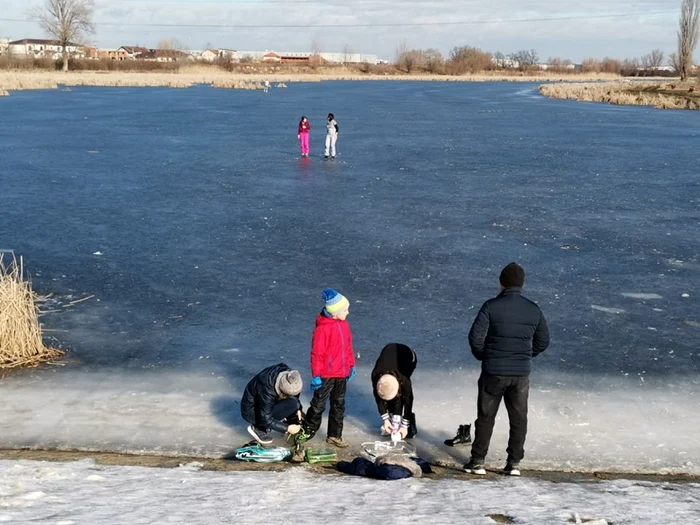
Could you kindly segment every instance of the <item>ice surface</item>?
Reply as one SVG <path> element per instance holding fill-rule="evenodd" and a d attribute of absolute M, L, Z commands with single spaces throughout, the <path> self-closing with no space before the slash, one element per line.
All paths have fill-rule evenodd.
<path fill-rule="evenodd" d="M 191 525 L 219 523 L 252 524 L 268 523 L 333 522 L 348 524 L 377 523 L 379 516 L 390 516 L 390 523 L 487 524 L 508 522 L 526 525 L 562 525 L 581 522 L 625 524 L 660 523 L 672 525 L 696 523 L 700 516 L 700 486 L 696 484 L 657 483 L 621 480 L 604 482 L 554 483 L 523 478 L 491 480 L 419 479 L 385 482 L 335 474 L 321 476 L 300 468 L 277 473 L 253 472 L 206 472 L 187 465 L 176 469 L 100 466 L 88 461 L 65 463 L 18 462 L 0 461 L 0 523 L 65 525 L 83 523 L 94 525 L 184 523 Z"/>
<path fill-rule="evenodd" d="M 217 456 L 246 440 L 237 402 L 248 379 L 263 367 L 283 360 L 308 375 L 309 342 L 323 287 L 331 284 L 349 297 L 359 374 L 349 387 L 345 435 L 355 446 L 376 438 L 380 421 L 371 396 L 369 373 L 382 345 L 395 340 L 411 345 L 420 356 L 415 381 L 420 453 L 447 462 L 463 462 L 468 451 L 449 450 L 440 443 L 475 416 L 477 363 L 469 353 L 465 336 L 481 302 L 497 293 L 499 268 L 515 259 L 527 269 L 526 295 L 541 305 L 552 330 L 552 347 L 534 362 L 526 465 L 547 468 L 700 472 L 698 423 L 700 308 L 696 291 L 700 282 L 700 178 L 693 148 L 700 126 L 694 114 L 548 100 L 535 95 L 535 86 L 500 84 L 330 82 L 298 85 L 266 94 L 199 87 L 186 90 L 76 88 L 71 91 L 22 92 L 1 100 L 0 243 L 22 256 L 39 293 L 52 294 L 51 313 L 41 318 L 50 335 L 71 351 L 62 364 L 14 374 L 0 383 L 0 437 L 5 446 L 41 446 Z M 332 109 L 342 129 L 336 162 L 298 158 L 295 127 L 301 112 L 312 118 L 311 150 L 320 153 L 323 117 Z M 497 465 L 505 459 L 506 423 L 501 413 L 488 460 Z"/>

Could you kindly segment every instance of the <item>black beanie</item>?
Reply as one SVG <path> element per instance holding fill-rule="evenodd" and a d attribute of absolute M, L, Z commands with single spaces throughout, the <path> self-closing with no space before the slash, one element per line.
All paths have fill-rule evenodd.
<path fill-rule="evenodd" d="M 503 268 L 499 278 L 500 284 L 505 288 L 518 287 L 522 287 L 524 283 L 525 275 L 523 268 L 516 263 L 512 262 Z"/>

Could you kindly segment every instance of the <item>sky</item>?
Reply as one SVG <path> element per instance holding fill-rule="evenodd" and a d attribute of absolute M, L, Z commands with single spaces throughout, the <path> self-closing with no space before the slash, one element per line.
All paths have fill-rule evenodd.
<path fill-rule="evenodd" d="M 554 0 L 274 0 L 96 0 L 94 16 L 97 32 L 89 38 L 92 43 L 104 48 L 114 48 L 124 45 L 141 45 L 154 48 L 160 40 L 175 38 L 192 50 L 208 47 L 248 50 L 311 51 L 315 43 L 324 52 L 342 52 L 347 49 L 360 53 L 374 53 L 387 60 L 395 59 L 397 48 L 404 44 L 409 48 L 437 48 L 446 55 L 455 46 L 471 45 L 492 52 L 500 51 L 506 54 L 523 49 L 535 49 L 543 62 L 549 57 L 569 58 L 577 63 L 588 57 L 632 58 L 641 56 L 656 48 L 662 49 L 667 55 L 675 50 L 680 0 L 581 0 L 575 3 Z M 0 0 L 0 38 L 18 39 L 44 36 L 36 24 L 28 20 L 31 6 L 42 5 L 39 0 Z"/>

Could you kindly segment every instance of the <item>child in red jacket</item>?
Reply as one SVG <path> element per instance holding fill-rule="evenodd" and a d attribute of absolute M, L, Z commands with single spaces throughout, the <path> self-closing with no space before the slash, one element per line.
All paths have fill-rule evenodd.
<path fill-rule="evenodd" d="M 305 431 L 311 437 L 319 430 L 327 401 L 330 396 L 330 406 L 327 438 L 326 442 L 340 448 L 345 448 L 350 444 L 342 436 L 347 381 L 351 380 L 355 374 L 355 361 L 350 328 L 346 320 L 349 313 L 349 302 L 344 296 L 331 288 L 326 288 L 323 292 L 325 307 L 317 318 L 312 340 L 311 363 L 312 379 L 310 385 L 314 395 L 305 419 Z"/>
<path fill-rule="evenodd" d="M 298 138 L 300 142 L 302 157 L 309 157 L 309 133 L 311 128 L 307 117 L 302 116 L 298 126 Z"/>

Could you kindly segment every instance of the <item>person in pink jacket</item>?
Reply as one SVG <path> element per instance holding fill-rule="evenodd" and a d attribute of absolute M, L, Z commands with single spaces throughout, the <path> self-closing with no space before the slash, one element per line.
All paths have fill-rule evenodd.
<path fill-rule="evenodd" d="M 298 138 L 300 141 L 301 151 L 302 157 L 309 157 L 309 134 L 311 127 L 307 117 L 302 116 L 298 126 Z"/>
<path fill-rule="evenodd" d="M 355 372 L 355 360 L 350 327 L 346 320 L 349 313 L 349 302 L 344 296 L 331 288 L 326 288 L 323 292 L 325 307 L 317 318 L 312 338 L 311 363 L 312 379 L 310 385 L 314 394 L 304 422 L 304 429 L 311 438 L 319 430 L 327 401 L 330 396 L 330 408 L 328 422 L 328 430 L 326 442 L 340 448 L 345 448 L 350 444 L 342 437 L 347 381 L 353 379 Z"/>

